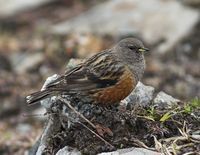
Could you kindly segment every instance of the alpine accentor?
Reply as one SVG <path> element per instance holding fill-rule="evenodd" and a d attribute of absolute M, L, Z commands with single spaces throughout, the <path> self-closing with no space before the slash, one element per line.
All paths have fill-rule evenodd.
<path fill-rule="evenodd" d="M 64 94 L 73 97 L 77 98 L 82 101 L 94 104 L 105 105 L 111 105 L 119 102 L 123 99 L 128 96 L 135 87 L 137 83 L 142 77 L 145 67 L 144 52 L 149 50 L 144 47 L 143 43 L 137 39 L 133 38 L 128 38 L 122 40 L 112 48 L 100 52 L 86 60 L 85 62 L 80 64 L 76 67 L 68 71 L 57 79 L 49 84 L 47 86 L 45 90 L 39 91 L 27 96 L 27 103 L 31 104 L 46 98 L 50 97 Z"/>

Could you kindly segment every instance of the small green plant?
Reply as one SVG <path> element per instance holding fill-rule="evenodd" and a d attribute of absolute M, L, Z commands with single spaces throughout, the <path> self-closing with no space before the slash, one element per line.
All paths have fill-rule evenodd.
<path fill-rule="evenodd" d="M 183 112 L 188 113 L 188 114 L 192 113 L 193 110 L 198 109 L 200 108 L 200 102 L 199 97 L 198 99 L 197 97 L 193 99 L 189 102 L 184 105 Z"/>
<path fill-rule="evenodd" d="M 160 118 L 160 122 L 164 122 L 171 118 L 172 116 L 172 112 L 170 111 L 166 113 Z"/>
<path fill-rule="evenodd" d="M 162 112 L 158 110 L 153 106 L 152 106 L 148 109 L 146 111 L 142 117 L 143 117 L 150 120 L 155 121 L 159 121 L 163 123 L 167 121 L 173 117 L 174 115 L 183 113 L 190 114 L 195 110 L 198 109 L 200 109 L 200 99 L 196 97 L 196 98 L 193 99 L 189 102 L 185 103 L 185 105 L 183 107 L 179 105 L 178 105 L 172 109 L 167 111 L 166 110 L 164 114 L 162 110 Z"/>
<path fill-rule="evenodd" d="M 193 99 L 190 101 L 191 106 L 194 108 L 200 108 L 200 99 L 197 97 Z"/>
<path fill-rule="evenodd" d="M 152 106 L 147 110 L 147 114 L 146 118 L 148 118 L 154 121 L 157 120 L 158 116 L 157 112 L 154 106 Z"/>
<path fill-rule="evenodd" d="M 191 108 L 190 104 L 186 103 L 188 104 L 184 105 L 184 108 L 183 112 L 190 114 L 192 111 L 192 106 Z"/>

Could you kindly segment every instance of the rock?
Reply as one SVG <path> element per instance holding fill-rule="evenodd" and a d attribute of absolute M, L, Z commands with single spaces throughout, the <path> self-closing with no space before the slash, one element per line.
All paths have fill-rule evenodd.
<path fill-rule="evenodd" d="M 41 90 L 41 91 L 46 89 L 46 86 L 57 79 L 58 77 L 59 79 L 59 75 L 55 74 L 47 78 Z"/>
<path fill-rule="evenodd" d="M 13 95 L 16 94 L 15 91 L 16 84 L 17 82 L 16 83 L 17 78 L 16 80 L 17 77 L 16 76 L 12 76 L 14 75 L 10 72 L 2 70 L 0 70 L 0 97 L 4 97 L 2 96 L 7 97 L 5 96 L 9 97 L 11 97 L 9 96 L 13 94 Z M 3 105 L 3 103 L 0 104 Z M 1 101 L 3 102 L 2 99 Z"/>
<path fill-rule="evenodd" d="M 8 1 L 0 0 L 0 17 L 4 17 L 5 19 L 5 17 L 15 15 L 16 13 L 30 9 L 34 9 L 33 8 L 46 3 L 51 1 L 53 0 L 27 0 L 29 1 L 25 0 L 16 0 Z"/>
<path fill-rule="evenodd" d="M 137 148 L 131 147 L 133 148 L 121 149 L 111 152 L 101 153 L 97 155 L 134 155 L 132 154 L 137 155 L 165 155 L 162 153 L 160 153 L 152 151 L 142 148 Z M 71 151 L 67 145 L 66 147 L 63 147 L 65 148 L 59 150 L 56 154 L 57 155 L 81 155 L 81 153 L 76 149 L 71 148 Z"/>
<path fill-rule="evenodd" d="M 49 98 L 47 98 L 41 101 L 41 105 L 46 109 L 49 109 L 51 106 L 53 102 L 56 98 L 57 97 L 53 96 Z M 54 81 L 58 78 L 59 78 L 59 75 L 55 74 L 54 75 L 47 78 L 41 90 L 41 91 L 46 89 L 46 86 L 50 83 Z M 28 95 L 27 98 L 29 97 Z"/>
<path fill-rule="evenodd" d="M 32 112 L 32 115 L 38 116 L 38 115 L 43 117 L 36 117 L 36 120 L 39 121 L 43 122 L 44 121 L 48 118 L 48 116 L 44 114 L 48 111 L 43 107 L 40 107 L 36 109 Z"/>
<path fill-rule="evenodd" d="M 94 35 L 90 33 L 84 34 L 74 33 L 70 35 L 65 43 L 65 47 L 67 52 L 69 56 L 75 53 L 78 58 L 85 58 L 95 54 L 100 51 L 102 50 L 103 45 L 103 41 L 102 36 L 100 36 Z"/>
<path fill-rule="evenodd" d="M 193 138 L 197 140 L 200 140 L 200 130 L 196 130 L 198 131 L 193 132 L 191 136 Z"/>
<path fill-rule="evenodd" d="M 15 116 L 15 115 L 20 113 L 21 107 L 20 102 L 21 104 L 20 97 L 16 96 L 9 96 L 7 97 L 1 98 L 0 111 L 0 118 L 2 119 L 7 118 L 11 116 Z"/>
<path fill-rule="evenodd" d="M 76 149 L 70 148 L 67 146 L 59 150 L 56 154 L 57 155 L 81 155 L 81 153 Z"/>
<path fill-rule="evenodd" d="M 144 81 L 147 85 L 150 85 L 156 88 L 159 88 L 160 84 L 161 86 L 162 80 L 160 77 L 155 76 L 153 77 L 146 77 Z"/>
<path fill-rule="evenodd" d="M 19 74 L 24 73 L 34 68 L 34 67 L 38 67 L 38 65 L 40 65 L 44 60 L 44 55 L 41 53 L 33 53 L 29 54 L 23 53 L 17 53 L 15 54 L 14 54 L 10 57 L 14 71 Z"/>
<path fill-rule="evenodd" d="M 200 0 L 181 0 L 184 4 L 196 7 L 200 6 Z"/>
<path fill-rule="evenodd" d="M 12 69 L 11 64 L 7 57 L 4 55 L 0 53 L 0 71 L 4 70 L 5 71 L 10 71 Z"/>
<path fill-rule="evenodd" d="M 151 102 L 153 98 L 154 90 L 155 90 L 154 88 L 150 86 L 146 86 L 140 82 L 139 81 L 135 89 L 136 90 L 133 90 L 131 94 L 125 99 L 124 99 L 126 103 L 128 103 L 127 107 L 130 108 L 131 108 L 137 105 L 140 105 L 144 107 L 149 105 Z M 124 102 L 123 100 L 122 102 Z"/>
<path fill-rule="evenodd" d="M 17 132 L 20 134 L 22 134 L 27 133 L 27 134 L 31 132 L 31 125 L 23 123 L 22 124 L 18 124 L 16 128 Z"/>
<path fill-rule="evenodd" d="M 100 155 L 163 155 L 165 154 L 156 152 L 141 148 L 129 148 L 127 149 L 121 149 L 113 152 L 103 153 L 97 154 Z"/>
<path fill-rule="evenodd" d="M 53 26 L 52 25 L 51 32 L 58 33 L 69 33 L 73 32 L 80 33 L 91 33 L 103 35 L 107 34 L 109 35 L 118 36 L 132 34 L 141 36 L 147 43 L 151 44 L 155 44 L 161 42 L 157 49 L 160 53 L 164 53 L 171 48 L 180 40 L 189 33 L 192 28 L 198 21 L 199 15 L 198 11 L 188 7 L 184 5 L 176 0 L 165 1 L 155 0 L 149 0 L 144 2 L 139 0 L 110 0 L 95 7 L 80 15 L 76 17 Z"/>
<path fill-rule="evenodd" d="M 29 151 L 34 153 L 34 155 L 40 155 L 44 154 L 44 153 L 47 148 L 49 144 L 49 139 L 53 137 L 51 136 L 54 135 L 56 133 L 58 133 L 59 128 L 60 130 L 61 124 L 59 120 L 59 118 L 56 114 L 49 117 L 48 122 L 47 122 L 44 130 L 40 138 L 33 147 L 33 148 Z M 31 153 L 30 155 L 32 155 Z"/>
<path fill-rule="evenodd" d="M 153 103 L 157 108 L 162 109 L 169 109 L 173 108 L 173 106 L 177 105 L 178 101 L 179 102 L 181 101 L 177 99 L 172 97 L 172 96 L 169 95 L 164 92 L 160 91 L 162 92 L 159 92 L 155 98 L 154 97 Z"/>
<path fill-rule="evenodd" d="M 191 115 L 196 119 L 200 121 L 200 111 L 194 111 L 196 112 L 192 112 Z"/>
<path fill-rule="evenodd" d="M 34 154 L 38 155 L 42 155 L 44 150 L 45 150 L 45 145 L 40 145 L 39 147 L 38 145 L 37 152 Z"/>

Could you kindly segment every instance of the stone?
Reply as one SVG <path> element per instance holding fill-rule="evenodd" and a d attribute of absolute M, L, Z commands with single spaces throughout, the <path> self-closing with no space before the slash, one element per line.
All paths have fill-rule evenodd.
<path fill-rule="evenodd" d="M 46 146 L 44 145 L 40 145 L 37 150 L 36 155 L 42 155 L 44 150 L 45 150 Z"/>
<path fill-rule="evenodd" d="M 159 153 L 154 151 L 152 151 L 142 148 L 137 148 L 131 147 L 133 148 L 120 149 L 112 152 L 100 153 L 97 155 L 134 155 L 132 154 L 137 155 L 164 155 L 163 153 Z M 57 155 L 81 155 L 81 153 L 76 149 L 71 148 L 70 150 L 68 146 L 65 147 L 59 150 L 56 154 Z"/>
<path fill-rule="evenodd" d="M 12 69 L 11 64 L 11 63 L 8 58 L 4 55 L 0 53 L 0 71 L 10 71 Z"/>
<path fill-rule="evenodd" d="M 10 57 L 14 71 L 20 74 L 22 73 L 26 73 L 28 71 L 34 68 L 34 67 L 38 67 L 38 65 L 44 61 L 44 55 L 41 53 L 28 53 L 30 54 L 24 53 L 17 53 L 10 56 Z"/>
<path fill-rule="evenodd" d="M 78 16 L 54 25 L 50 28 L 51 32 L 60 34 L 76 32 L 77 33 L 92 33 L 102 35 L 111 35 L 115 37 L 127 35 L 139 35 L 143 40 L 149 44 L 156 44 L 159 42 L 161 42 L 155 50 L 159 51 L 159 53 L 163 54 L 170 49 L 179 41 L 191 31 L 194 26 L 198 21 L 199 17 L 199 12 L 194 9 L 184 5 L 180 2 L 176 0 L 165 1 L 157 0 L 150 0 L 146 1 L 136 0 L 111 0 L 95 6 L 86 12 L 81 14 Z"/>
<path fill-rule="evenodd" d="M 193 132 L 191 136 L 193 138 L 200 141 L 200 130 L 196 130 L 198 131 Z"/>
<path fill-rule="evenodd" d="M 121 101 L 127 103 L 128 103 L 127 108 L 131 108 L 137 105 L 139 105 L 143 107 L 148 106 L 151 102 L 153 99 L 153 97 L 155 89 L 153 87 L 144 85 L 143 83 L 139 82 L 138 83 L 136 87 L 128 97 L 123 100 L 125 101 Z"/>
<path fill-rule="evenodd" d="M 180 0 L 185 4 L 191 6 L 198 7 L 196 6 L 200 6 L 200 0 Z"/>
<path fill-rule="evenodd" d="M 91 56 L 104 49 L 101 48 L 104 47 L 104 43 L 103 45 L 104 40 L 103 40 L 102 36 L 98 36 L 90 33 L 84 34 L 76 33 L 71 33 L 65 43 L 65 48 L 69 55 L 72 55 L 72 53 L 75 53 L 78 58 L 86 58 Z"/>
<path fill-rule="evenodd" d="M 155 98 L 154 97 L 153 103 L 157 108 L 162 109 L 170 109 L 174 107 L 176 105 L 177 105 L 178 102 L 180 102 L 180 100 L 176 99 L 162 91 L 160 92 L 159 92 Z"/>
<path fill-rule="evenodd" d="M 16 128 L 17 133 L 22 134 L 27 133 L 27 134 L 31 132 L 31 128 L 32 126 L 28 124 L 22 123 L 23 124 L 18 124 Z"/>
<path fill-rule="evenodd" d="M 56 154 L 57 155 L 81 155 L 81 153 L 76 149 L 71 148 L 67 146 L 59 150 Z"/>
<path fill-rule="evenodd" d="M 46 108 L 44 109 L 49 109 L 53 103 L 56 99 L 56 96 L 51 96 L 53 97 L 47 98 L 45 99 L 40 101 L 41 105 L 44 107 Z M 44 90 L 45 90 L 46 86 L 50 83 L 56 80 L 59 76 L 60 75 L 55 74 L 52 76 L 48 77 L 43 86 L 41 90 L 41 91 Z"/>
<path fill-rule="evenodd" d="M 16 13 L 30 9 L 32 9 L 38 6 L 46 3 L 51 1 L 53 0 L 14 0 L 10 1 L 0 0 L 0 17 L 4 17 L 5 19 L 5 17 L 15 15 Z"/>
<path fill-rule="evenodd" d="M 162 153 L 160 153 L 152 151 L 142 148 L 137 148 L 131 147 L 133 148 L 121 149 L 113 152 L 101 153 L 97 155 L 165 155 Z"/>

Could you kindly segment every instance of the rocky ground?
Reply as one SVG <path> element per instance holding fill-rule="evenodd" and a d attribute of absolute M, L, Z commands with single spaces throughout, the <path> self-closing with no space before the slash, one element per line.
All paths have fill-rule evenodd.
<path fill-rule="evenodd" d="M 30 151 L 30 155 L 39 154 L 69 154 L 73 152 L 76 155 L 82 154 L 87 155 L 93 155 L 104 152 L 116 151 L 117 154 L 121 149 L 135 147 L 144 148 L 143 153 L 146 154 L 160 152 L 168 155 L 175 154 L 199 154 L 200 144 L 199 129 L 200 119 L 199 115 L 200 101 L 197 97 L 190 102 L 185 103 L 163 92 L 156 93 L 154 88 L 150 86 L 146 86 L 140 82 L 135 89 L 119 106 L 103 107 L 96 105 L 86 104 L 68 97 L 69 96 L 60 96 L 55 99 L 55 98 L 43 100 L 41 103 L 43 107 L 47 110 L 48 119 L 43 133 L 41 137 Z M 59 77 L 54 75 L 54 76 L 48 78 L 43 87 L 50 82 Z M 141 150 L 134 150 L 134 154 L 139 154 Z M 70 61 L 69 66 L 73 66 L 75 61 Z M 132 150 L 125 150 L 131 154 L 133 154 Z M 73 150 L 75 148 L 78 150 Z"/>
<path fill-rule="evenodd" d="M 115 2 L 107 4 L 105 8 L 104 3 L 97 1 L 72 1 L 59 0 L 44 3 L 28 10 L 17 11 L 12 14 L 0 16 L 0 97 L 1 101 L 0 108 L 0 154 L 21 154 L 31 148 L 42 132 L 42 127 L 46 116 L 43 115 L 45 111 L 38 105 L 28 107 L 25 102 L 24 98 L 27 94 L 40 89 L 47 77 L 51 76 L 55 73 L 59 74 L 63 72 L 68 61 L 72 58 L 84 58 L 106 48 L 110 47 L 119 40 L 127 36 L 135 36 L 141 38 L 152 51 L 146 55 L 147 65 L 146 71 L 142 82 L 155 88 L 155 92 L 163 91 L 179 99 L 184 103 L 191 103 L 195 97 L 200 97 L 200 33 L 199 6 L 197 2 L 178 1 L 174 0 L 169 3 L 162 4 L 158 2 L 160 8 L 165 5 L 165 11 L 146 3 L 145 5 L 151 6 L 148 11 L 144 10 L 145 6 L 136 1 L 134 6 L 127 5 L 128 1 L 123 4 Z M 137 138 L 148 147 L 153 147 L 152 143 L 152 137 L 147 137 L 154 132 L 157 139 L 168 138 L 172 135 L 175 136 L 182 136 L 186 131 L 186 127 L 195 131 L 199 124 L 195 123 L 193 116 L 184 113 L 178 114 L 172 117 L 163 125 L 159 120 L 166 112 L 155 111 L 158 121 L 154 121 L 141 117 L 135 117 L 141 113 L 145 113 L 144 116 L 149 116 L 148 109 L 140 109 L 132 116 L 129 111 L 122 116 L 118 115 L 113 117 L 109 117 L 108 121 L 106 125 L 113 129 L 112 123 L 109 119 L 116 120 L 116 126 L 121 124 L 121 116 L 125 122 L 125 127 L 132 128 L 128 118 L 133 118 L 136 128 L 132 131 L 124 132 L 125 136 L 119 134 L 121 130 L 113 130 L 114 135 L 118 135 L 118 137 L 113 137 L 110 142 L 118 148 L 124 148 L 128 146 L 128 142 L 121 137 L 130 138 Z M 136 26 L 133 29 L 120 13 L 124 13 L 127 18 L 130 21 L 124 10 L 131 10 L 132 8 L 141 13 L 132 19 L 131 23 Z M 90 140 L 94 144 L 103 144 L 98 138 L 91 140 L 93 136 L 88 130 L 79 124 L 76 128 L 81 128 L 82 132 L 90 138 L 83 137 L 82 142 Z M 76 133 L 73 128 L 68 131 L 74 134 L 75 140 L 70 146 L 75 146 L 84 152 L 83 148 L 88 148 L 87 143 L 76 144 L 81 133 Z M 151 127 L 143 129 L 146 130 L 140 135 L 135 134 L 139 128 L 138 124 Z M 154 16 L 153 10 L 160 11 L 160 17 L 156 16 L 155 20 L 149 20 L 148 14 Z M 107 150 L 110 148 L 100 148 L 96 147 L 93 151 L 99 152 Z M 173 16 L 165 16 L 165 12 L 169 7 Z M 108 23 L 105 27 L 100 27 L 102 31 L 99 31 L 99 26 L 101 22 Z M 168 124 L 173 120 L 175 124 L 173 130 Z M 102 20 L 99 16 L 98 21 L 93 19 L 97 18 L 95 14 L 102 14 Z M 116 18 L 109 10 L 113 10 L 118 13 Z M 152 133 L 145 137 L 140 136 L 148 132 Z M 81 29 L 75 27 L 82 22 Z M 71 31 L 70 25 L 75 28 L 75 32 Z M 63 30 L 63 24 L 66 28 L 65 23 L 70 26 Z M 154 22 L 160 23 L 155 29 Z M 105 116 L 107 118 L 112 112 L 108 112 Z M 180 121 L 182 125 L 177 122 L 180 118 L 185 119 Z M 160 131 L 154 131 L 155 125 Z M 91 19 L 86 23 L 84 18 Z M 167 135 L 162 136 L 163 132 L 167 132 Z M 111 139 L 108 135 L 104 139 Z M 115 144 L 116 138 L 120 141 Z M 138 146 L 135 143 L 129 146 Z M 105 14 L 101 13 L 102 7 Z M 136 13 L 127 11 L 128 14 Z M 58 144 L 63 142 L 58 139 Z M 91 23 L 93 27 L 88 29 Z M 183 145 L 182 141 L 177 145 Z M 166 24 L 162 19 L 167 20 Z M 180 128 L 184 133 L 179 132 Z M 59 145 L 59 150 L 63 145 Z M 185 126 L 183 121 L 187 122 Z M 124 126 L 118 129 L 124 129 Z M 193 146 L 199 149 L 199 146 Z M 129 137 L 133 135 L 136 137 Z"/>

